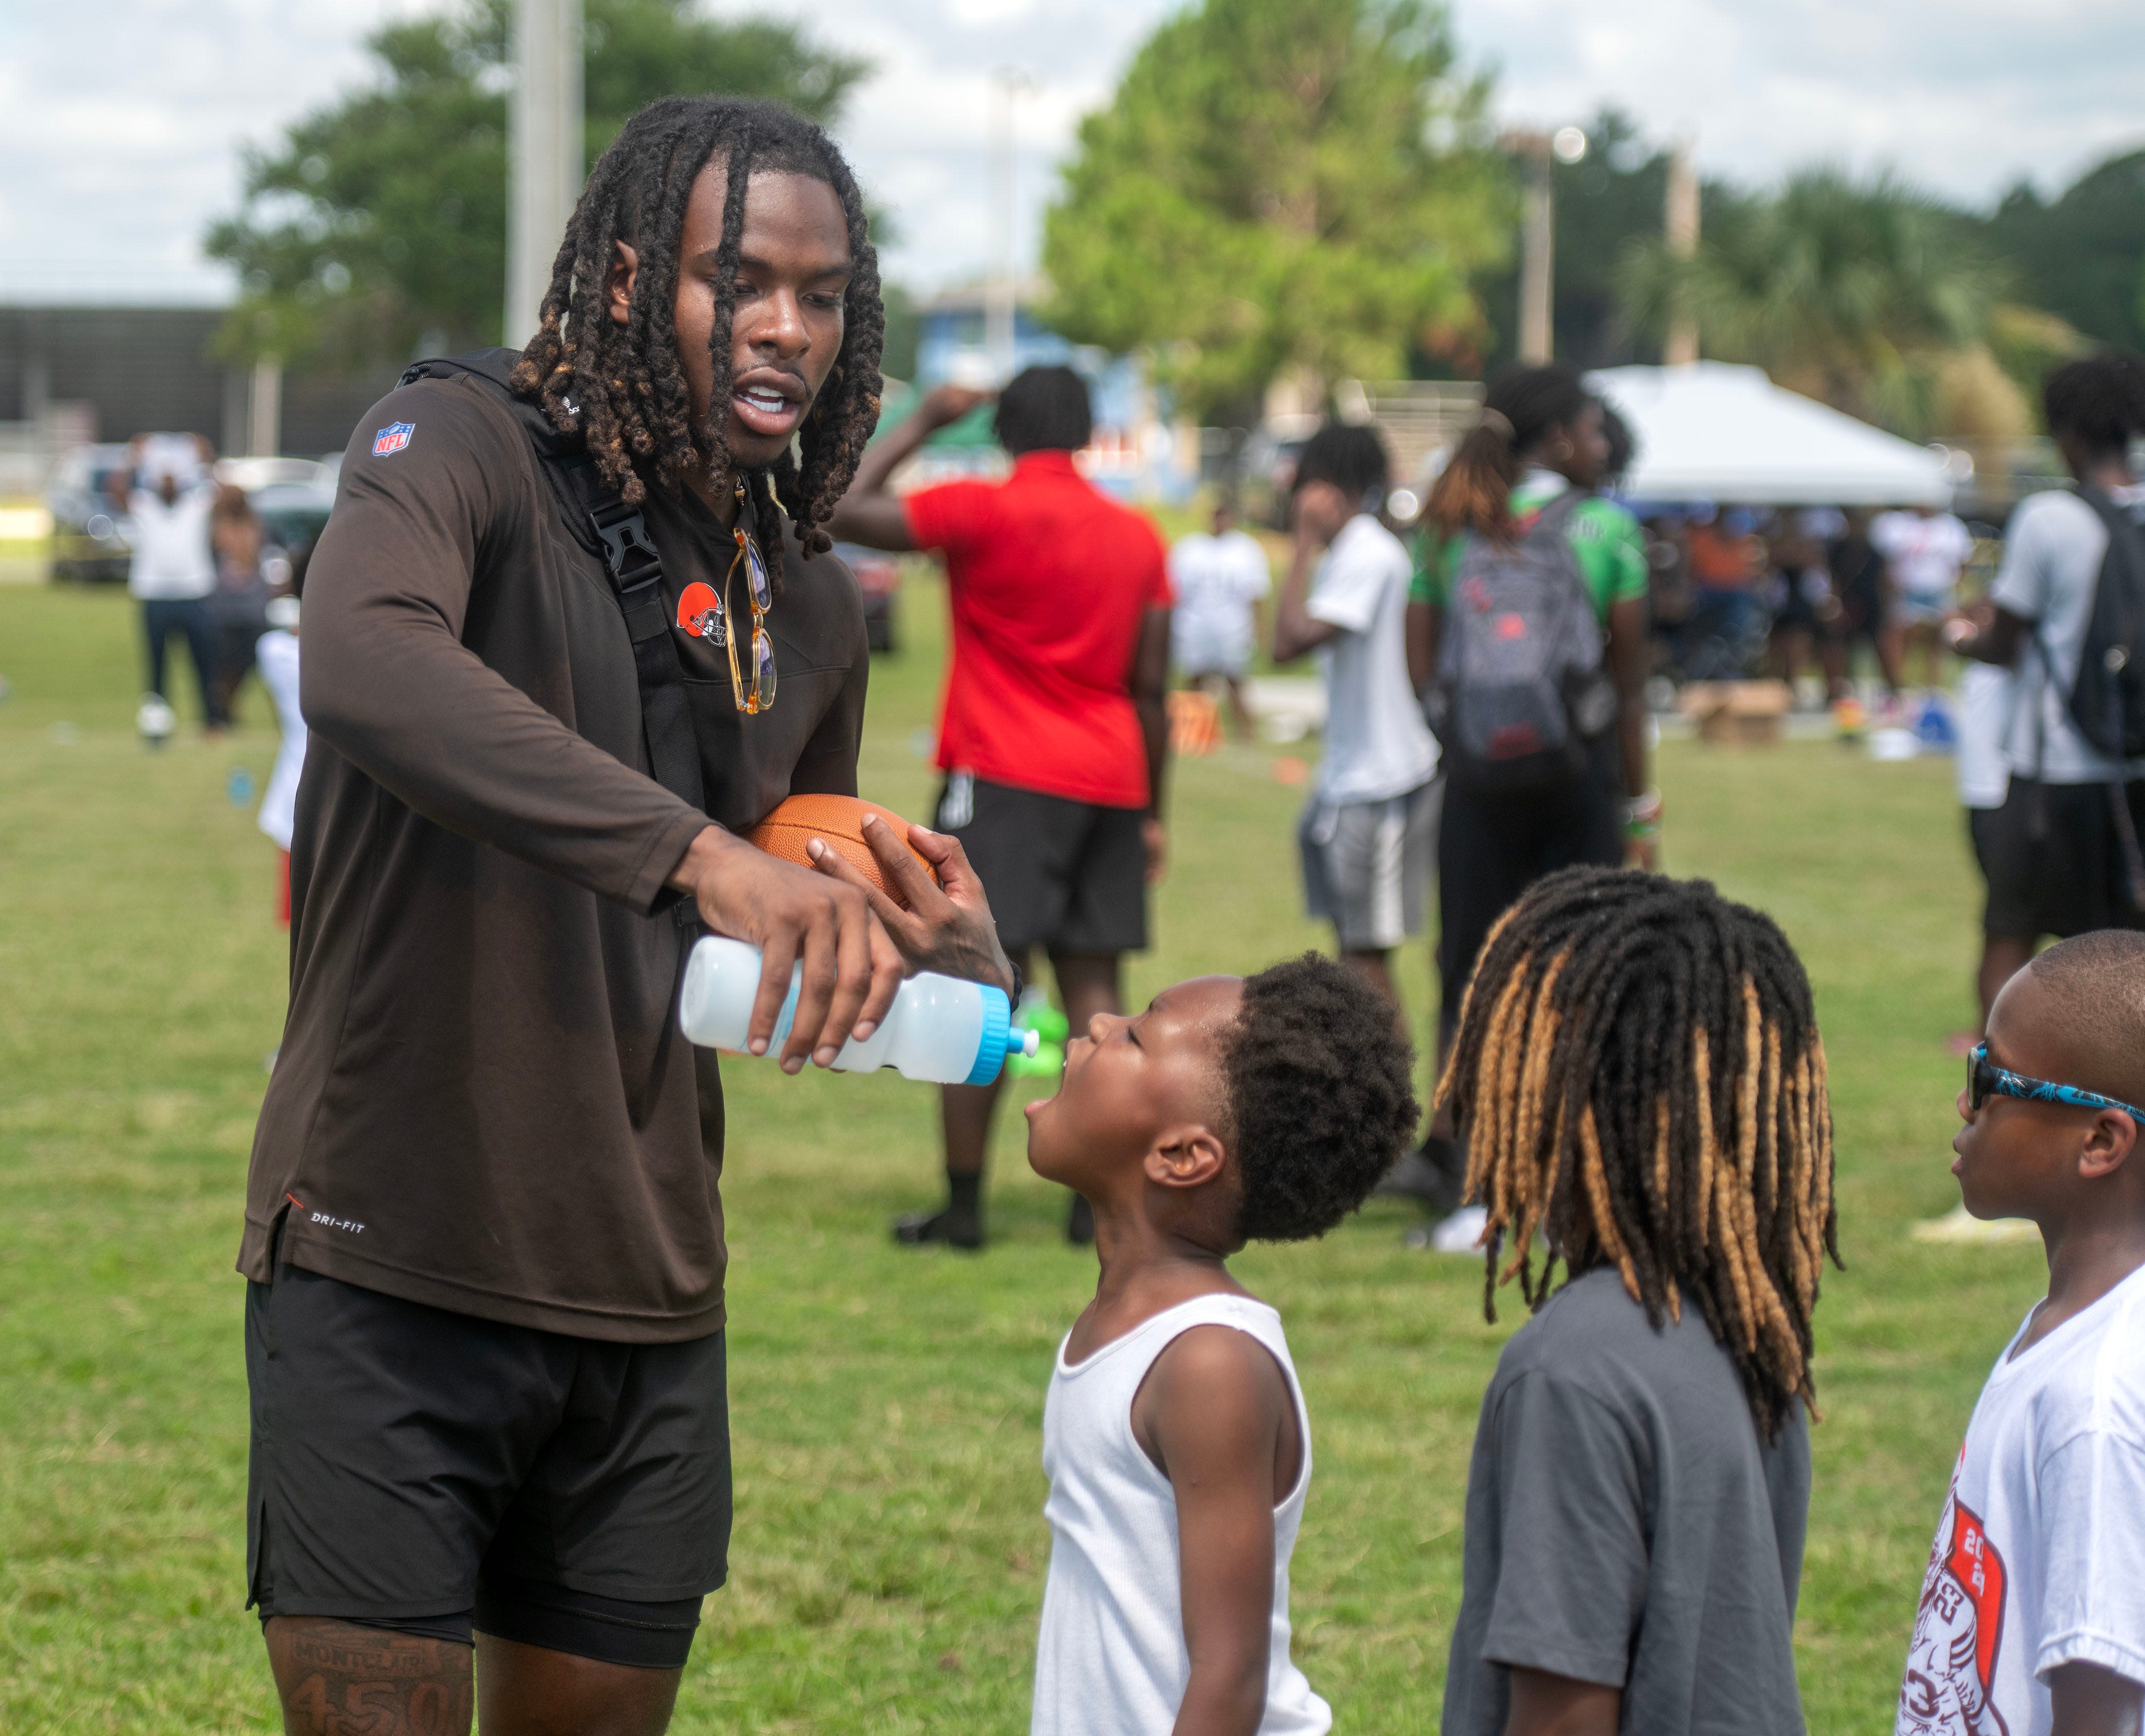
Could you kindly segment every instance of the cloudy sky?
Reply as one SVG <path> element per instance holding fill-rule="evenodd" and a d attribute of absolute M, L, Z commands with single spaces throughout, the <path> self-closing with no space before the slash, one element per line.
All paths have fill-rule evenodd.
<path fill-rule="evenodd" d="M 2131 0 L 1452 0 L 1456 37 L 1467 64 L 1496 72 L 1499 115 L 1508 122 L 1559 122 L 1616 102 L 1660 137 L 1688 133 L 1706 171 L 1759 182 L 1815 157 L 1894 169 L 1949 196 L 1984 201 L 2023 176 L 2051 190 L 2116 147 L 2145 143 L 2145 36 Z M 241 146 L 273 139 L 279 124 L 369 77 L 361 38 L 384 17 L 427 9 L 426 0 L 107 0 L 92 5 L 0 2 L 0 296 L 214 296 L 225 285 L 197 251 L 204 225 L 235 203 Z M 1040 207 L 1078 115 L 1106 100 L 1116 73 L 1172 0 L 773 0 L 749 6 L 717 0 L 726 15 L 759 10 L 803 19 L 820 39 L 871 57 L 878 71 L 854 100 L 841 131 L 875 196 L 899 221 L 892 274 L 924 289 L 977 274 L 990 255 L 986 166 L 997 72 L 1010 68 L 1029 81 L 1018 103 L 1019 249 L 1032 258 Z"/>

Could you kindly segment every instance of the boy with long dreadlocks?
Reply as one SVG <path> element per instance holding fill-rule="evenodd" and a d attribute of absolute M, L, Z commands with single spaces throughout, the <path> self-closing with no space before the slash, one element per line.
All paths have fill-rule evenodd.
<path fill-rule="evenodd" d="M 290 1731 L 468 1729 L 475 1675 L 485 1733 L 664 1729 L 705 1594 L 725 1579 L 730 1496 L 725 1395 L 721 1084 L 712 1054 L 678 1039 L 670 1007 L 693 918 L 762 947 L 767 969 L 750 1045 L 764 1053 L 796 959 L 804 983 L 783 1063 L 824 1062 L 882 1016 L 908 963 L 1013 985 L 979 888 L 953 841 L 911 833 L 942 878 L 896 944 L 857 887 L 765 856 L 735 836 L 793 791 L 853 794 L 868 661 L 859 594 L 823 529 L 875 420 L 883 319 L 875 263 L 854 177 L 819 129 L 773 106 L 699 97 L 662 101 L 632 119 L 589 177 L 529 347 L 422 366 L 361 425 L 309 576 L 302 705 L 311 732 L 293 836 L 291 1009 L 253 1150 L 243 1248 L 251 1399 L 250 1579 Z"/>
<path fill-rule="evenodd" d="M 1831 1141 L 1824 1058 L 1801 964 L 1775 924 L 1700 883 L 1583 866 L 1540 879 L 1491 930 L 1466 993 L 1441 1091 L 1469 1151 L 1468 1196 L 1487 1207 L 1486 1313 L 1500 1282 L 1515 1278 L 1535 1316 L 1507 1344 L 1485 1400 L 1467 1487 L 1462 1605 L 1454 1631 L 1441 1729 L 1450 1736 L 1802 1735 L 1791 1642 L 1809 1485 L 1810 1322 L 1822 1260 L 1834 1251 Z"/>

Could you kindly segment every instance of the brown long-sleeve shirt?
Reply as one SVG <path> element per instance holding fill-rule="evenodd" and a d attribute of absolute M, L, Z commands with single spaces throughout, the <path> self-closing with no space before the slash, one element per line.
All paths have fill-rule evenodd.
<path fill-rule="evenodd" d="M 785 588 L 769 619 L 780 680 L 774 709 L 753 719 L 736 713 L 724 652 L 676 627 L 701 755 L 708 813 L 694 811 L 649 775 L 630 639 L 600 563 L 571 540 L 525 435 L 487 388 L 460 377 L 398 388 L 361 423 L 346 457 L 336 506 L 307 572 L 301 687 L 310 737 L 293 839 L 291 1007 L 252 1152 L 240 1271 L 265 1281 L 279 1219 L 286 1258 L 311 1271 L 458 1312 L 586 1337 L 630 1341 L 686 1340 L 723 1325 L 722 1096 L 714 1056 L 684 1042 L 673 1014 L 684 940 L 663 883 L 708 818 L 743 830 L 791 792 L 853 793 L 868 664 L 859 592 L 846 566 L 785 542 Z M 691 499 L 649 505 L 674 619 L 679 592 L 698 579 L 720 591 L 735 545 L 714 516 Z M 376 430 L 413 424 L 406 445 L 376 456 Z"/>

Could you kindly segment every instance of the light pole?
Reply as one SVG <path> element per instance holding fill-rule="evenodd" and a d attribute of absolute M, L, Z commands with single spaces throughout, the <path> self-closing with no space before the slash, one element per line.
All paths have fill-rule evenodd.
<path fill-rule="evenodd" d="M 1518 131 L 1505 135 L 1506 146 L 1524 157 L 1526 167 L 1521 236 L 1518 334 L 1518 359 L 1531 366 L 1546 363 L 1553 357 L 1554 163 L 1574 164 L 1583 159 L 1587 148 L 1586 134 L 1576 126 L 1565 126 L 1550 134 Z"/>
<path fill-rule="evenodd" d="M 1678 142 L 1671 152 L 1668 170 L 1665 216 L 1666 241 L 1670 255 L 1686 263 L 1695 256 L 1700 234 L 1700 187 L 1693 162 L 1690 141 Z M 1699 336 L 1695 318 L 1686 308 L 1676 313 L 1665 336 L 1663 358 L 1665 366 L 1676 366 L 1693 365 L 1699 358 Z"/>
<path fill-rule="evenodd" d="M 515 80 L 510 101 L 507 262 L 503 341 L 518 349 L 535 334 L 555 258 L 583 181 L 582 0 L 515 0 L 514 52 Z"/>
<path fill-rule="evenodd" d="M 991 152 L 992 271 L 985 296 L 985 351 L 994 385 L 1002 385 L 1012 376 L 1015 361 L 1018 271 L 1015 232 L 1016 214 L 1017 100 L 1021 92 L 1034 87 L 1034 80 L 1019 69 L 1002 67 L 993 75 L 995 96 Z"/>

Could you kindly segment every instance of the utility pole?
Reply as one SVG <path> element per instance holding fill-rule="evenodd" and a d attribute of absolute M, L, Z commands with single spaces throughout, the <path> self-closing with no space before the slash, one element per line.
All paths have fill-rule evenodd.
<path fill-rule="evenodd" d="M 272 457 L 280 455 L 281 434 L 281 412 L 283 369 L 280 358 L 266 355 L 254 361 L 249 381 L 246 451 L 250 455 Z"/>
<path fill-rule="evenodd" d="M 1515 150 L 1525 162 L 1517 356 L 1522 363 L 1539 366 L 1552 360 L 1554 347 L 1554 164 L 1574 164 L 1583 159 L 1587 147 L 1586 134 L 1578 127 L 1565 126 L 1551 135 L 1537 132 L 1516 132 L 1506 135 L 1507 147 Z"/>
<path fill-rule="evenodd" d="M 994 102 L 990 166 L 992 268 L 985 296 L 985 349 L 993 384 L 1001 386 L 1012 377 L 1016 358 L 1016 321 L 1018 291 L 1016 238 L 1017 100 L 1021 92 L 1033 87 L 1033 81 L 1018 69 L 1001 67 L 993 75 Z"/>
<path fill-rule="evenodd" d="M 1690 142 L 1687 139 L 1675 145 L 1668 165 L 1665 219 L 1666 243 L 1671 256 L 1686 264 L 1695 257 L 1700 235 L 1700 185 L 1692 160 Z M 1686 366 L 1699 360 L 1697 326 L 1686 302 L 1672 320 L 1665 337 L 1663 356 L 1665 366 Z"/>
<path fill-rule="evenodd" d="M 519 349 L 535 333 L 555 261 L 583 180 L 582 0 L 515 0 L 514 52 L 515 80 L 510 101 L 508 241 L 503 341 Z"/>

